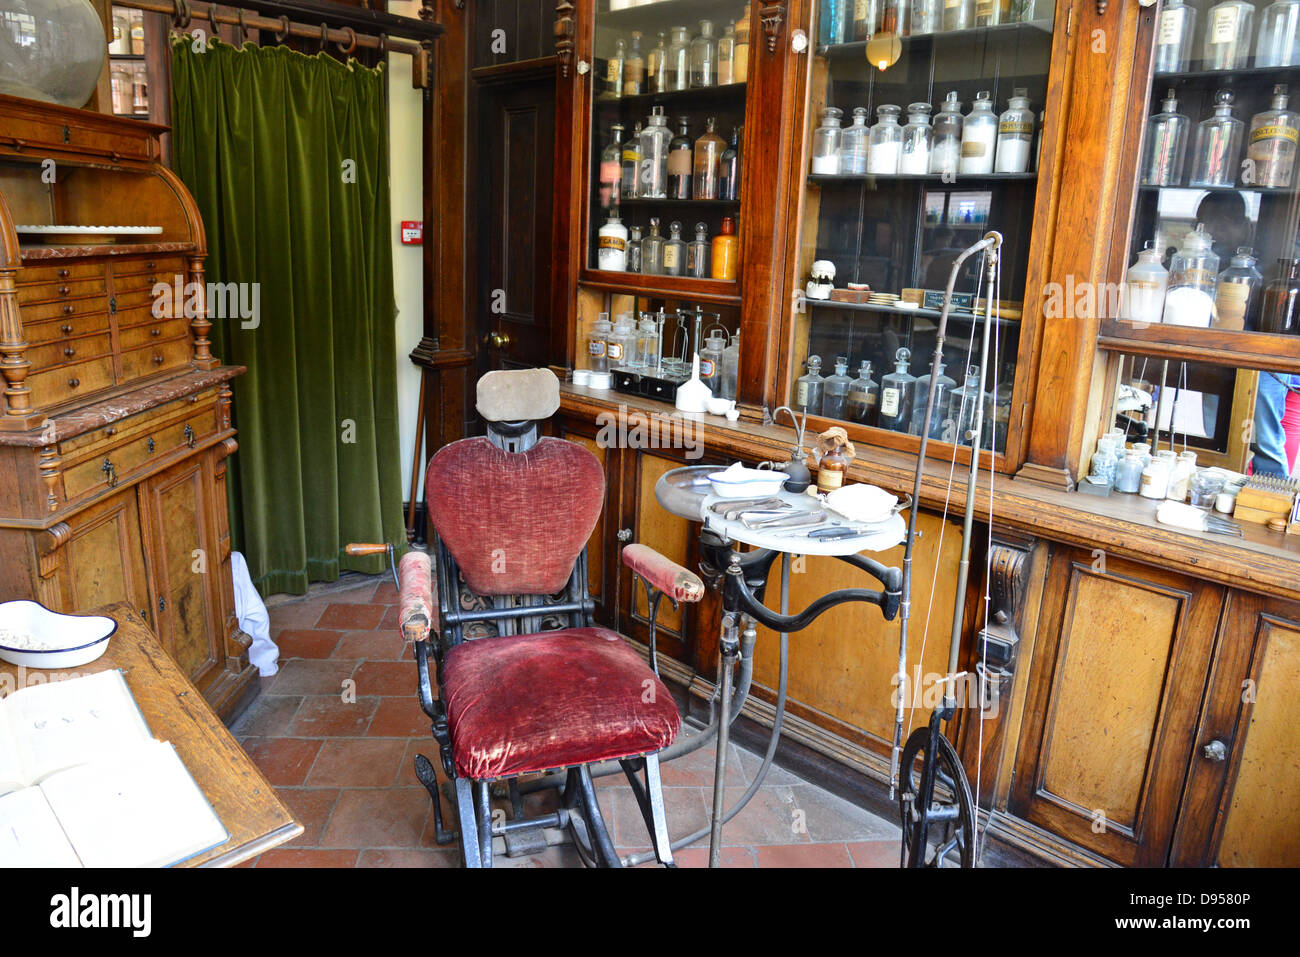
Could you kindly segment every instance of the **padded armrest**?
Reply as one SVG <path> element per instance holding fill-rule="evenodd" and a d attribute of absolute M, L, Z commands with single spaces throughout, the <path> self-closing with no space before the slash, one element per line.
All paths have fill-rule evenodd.
<path fill-rule="evenodd" d="M 416 641 L 426 638 L 431 631 L 436 631 L 438 624 L 437 610 L 438 606 L 432 574 L 432 559 L 426 552 L 410 551 L 400 559 L 398 571 L 399 587 L 399 626 L 404 638 Z"/>
<path fill-rule="evenodd" d="M 653 586 L 676 601 L 698 602 L 704 594 L 704 585 L 699 576 L 682 566 L 675 563 L 648 546 L 641 544 L 629 544 L 622 550 L 622 558 L 625 564 Z"/>

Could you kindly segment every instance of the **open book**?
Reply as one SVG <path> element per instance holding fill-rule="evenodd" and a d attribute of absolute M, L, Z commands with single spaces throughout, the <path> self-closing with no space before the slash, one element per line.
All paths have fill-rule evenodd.
<path fill-rule="evenodd" d="M 153 738 L 120 672 L 113 670 L 73 679 L 28 687 L 0 700 L 0 866 L 119 867 L 171 865 L 225 842 L 229 836 L 172 746 Z"/>

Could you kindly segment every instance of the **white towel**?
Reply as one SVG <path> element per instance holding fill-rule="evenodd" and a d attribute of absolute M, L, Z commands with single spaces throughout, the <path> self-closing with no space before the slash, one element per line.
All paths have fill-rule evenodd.
<path fill-rule="evenodd" d="M 240 628 L 253 638 L 249 649 L 250 662 L 257 667 L 262 678 L 277 674 L 279 649 L 269 635 L 269 614 L 259 594 L 252 584 L 246 561 L 240 552 L 231 552 L 231 563 L 234 588 L 235 608 Z"/>

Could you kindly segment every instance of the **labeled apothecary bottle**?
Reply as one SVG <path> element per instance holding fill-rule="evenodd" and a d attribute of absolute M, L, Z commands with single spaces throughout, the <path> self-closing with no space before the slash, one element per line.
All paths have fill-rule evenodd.
<path fill-rule="evenodd" d="M 1010 5 L 1009 0 L 976 0 L 974 18 L 974 23 L 976 27 L 993 26 L 1006 22 L 1010 12 Z"/>
<path fill-rule="evenodd" d="M 842 111 L 835 107 L 827 107 L 821 110 L 821 122 L 818 128 L 814 131 L 812 144 L 811 173 L 822 175 L 837 175 L 840 171 L 840 161 L 839 152 L 842 142 L 842 134 L 841 123 Z"/>
<path fill-rule="evenodd" d="M 1261 332 L 1290 334 L 1300 334 L 1300 259 L 1284 259 L 1278 261 L 1280 275 L 1265 287 L 1259 328 Z"/>
<path fill-rule="evenodd" d="M 1143 469 L 1139 492 L 1142 497 L 1153 499 L 1164 499 L 1167 493 L 1172 470 L 1176 462 L 1176 453 L 1172 450 L 1159 450 L 1156 455 Z"/>
<path fill-rule="evenodd" d="M 710 117 L 706 121 L 706 132 L 695 141 L 693 152 L 693 169 L 692 190 L 693 198 L 699 200 L 713 200 L 719 198 L 719 179 L 721 156 L 726 144 L 715 131 L 716 118 Z"/>
<path fill-rule="evenodd" d="M 710 255 L 710 270 L 712 278 L 731 281 L 737 278 L 739 254 L 735 222 L 731 216 L 723 216 L 719 233 L 712 239 Z"/>
<path fill-rule="evenodd" d="M 657 321 L 651 313 L 642 313 L 637 335 L 637 366 L 653 374 L 659 371 L 661 362 L 660 335 Z"/>
<path fill-rule="evenodd" d="M 1288 109 L 1287 85 L 1279 84 L 1274 86 L 1270 109 L 1255 115 L 1252 119 L 1248 138 L 1247 155 L 1251 183 L 1258 186 L 1279 188 L 1291 185 L 1300 130 L 1300 115 Z"/>
<path fill-rule="evenodd" d="M 853 110 L 853 123 L 842 131 L 839 149 L 839 174 L 865 174 L 868 170 L 868 147 L 870 130 L 866 124 L 868 113 L 866 107 L 858 107 Z"/>
<path fill-rule="evenodd" d="M 641 273 L 649 275 L 663 275 L 663 258 L 664 240 L 660 233 L 660 219 L 653 216 L 649 221 L 649 232 L 641 241 Z"/>
<path fill-rule="evenodd" d="M 661 93 L 667 91 L 667 68 L 668 52 L 665 32 L 659 31 L 657 46 L 651 52 L 648 64 L 649 92 Z"/>
<path fill-rule="evenodd" d="M 835 363 L 835 373 L 825 379 L 823 395 L 822 414 L 829 418 L 844 419 L 846 415 L 846 402 L 852 379 L 847 375 L 848 361 L 847 356 L 837 356 Z"/>
<path fill-rule="evenodd" d="M 638 122 L 634 127 L 632 134 L 623 144 L 621 159 L 621 195 L 623 199 L 634 199 L 639 197 L 639 186 L 641 161 L 640 142 L 641 126 Z"/>
<path fill-rule="evenodd" d="M 627 227 L 623 225 L 616 206 L 611 212 L 607 221 L 598 231 L 598 268 L 607 271 L 627 271 L 627 251 L 628 232 Z"/>
<path fill-rule="evenodd" d="M 636 332 L 630 312 L 619 316 L 607 340 L 607 351 L 610 369 L 627 367 L 631 360 L 636 347 Z"/>
<path fill-rule="evenodd" d="M 689 121 L 687 117 L 680 117 L 677 122 L 678 134 L 670 141 L 667 162 L 667 190 L 669 199 L 691 199 L 691 174 L 693 162 L 693 143 L 689 134 Z"/>
<path fill-rule="evenodd" d="M 1279 0 L 1266 7 L 1262 14 L 1255 52 L 1257 69 L 1300 65 L 1300 0 Z"/>
<path fill-rule="evenodd" d="M 930 104 L 917 102 L 908 105 L 908 123 L 904 126 L 898 173 L 909 175 L 921 175 L 929 172 L 932 132 L 929 121 L 931 109 Z"/>
<path fill-rule="evenodd" d="M 945 364 L 940 362 L 937 369 L 935 398 L 928 437 L 941 440 L 944 430 L 944 415 L 952 389 L 956 386 L 955 380 L 945 374 Z M 908 430 L 912 435 L 920 435 L 924 421 L 925 410 L 930 389 L 931 373 L 917 380 Z"/>
<path fill-rule="evenodd" d="M 863 359 L 858 370 L 858 377 L 851 383 L 846 402 L 847 417 L 851 422 L 875 426 L 880 392 L 880 385 L 871 376 L 871 362 Z"/>
<path fill-rule="evenodd" d="M 975 5 L 975 0 L 943 0 L 943 13 L 942 26 L 944 31 L 968 29 L 974 25 Z"/>
<path fill-rule="evenodd" d="M 868 140 L 868 173 L 880 175 L 897 175 L 902 143 L 902 128 L 897 123 L 901 110 L 897 105 L 885 104 L 877 108 L 878 121 L 870 130 Z"/>
<path fill-rule="evenodd" d="M 646 92 L 645 77 L 645 62 L 641 48 L 642 34 L 638 31 L 633 31 L 631 37 L 631 47 L 625 62 L 623 91 L 625 95 L 639 95 Z"/>
<path fill-rule="evenodd" d="M 630 228 L 630 234 L 627 247 L 627 271 L 633 273 L 641 273 L 641 255 L 642 231 L 640 226 L 635 225 Z"/>
<path fill-rule="evenodd" d="M 1156 43 L 1153 68 L 1155 73 L 1187 72 L 1189 68 L 1197 13 L 1197 9 L 1179 0 L 1167 0 L 1158 18 L 1156 33 Z"/>
<path fill-rule="evenodd" d="M 941 31 L 944 5 L 942 0 L 912 0 L 910 11 L 910 35 L 922 35 Z"/>
<path fill-rule="evenodd" d="M 1035 113 L 1030 109 L 1027 88 L 1015 88 L 1007 110 L 999 117 L 997 140 L 997 149 L 994 171 L 998 173 L 1027 173 L 1034 135 L 1035 123 Z"/>
<path fill-rule="evenodd" d="M 737 199 L 739 193 L 741 168 L 740 145 L 740 132 L 738 128 L 733 128 L 730 142 L 721 155 L 719 170 L 719 199 L 733 201 Z"/>
<path fill-rule="evenodd" d="M 1256 267 L 1257 260 L 1250 247 L 1238 247 L 1228 266 L 1219 276 L 1216 285 L 1214 327 L 1233 330 L 1254 329 L 1258 320 L 1257 316 L 1263 285 L 1262 275 Z"/>
<path fill-rule="evenodd" d="M 657 199 L 667 198 L 668 193 L 667 180 L 667 160 L 672 134 L 667 125 L 663 106 L 654 106 L 646 126 L 640 134 L 641 171 L 638 196 L 642 198 Z"/>
<path fill-rule="evenodd" d="M 739 83 L 746 82 L 749 55 L 750 51 L 750 4 L 748 1 L 744 6 L 741 19 L 737 21 L 735 29 L 736 37 L 733 71 L 733 82 Z"/>
<path fill-rule="evenodd" d="M 1183 244 L 1175 253 L 1171 259 L 1163 319 L 1165 323 L 1188 326 L 1209 327 L 1211 320 L 1220 262 L 1218 255 L 1213 252 L 1211 236 L 1199 224 L 1196 229 L 1188 232 L 1183 240 Z"/>
<path fill-rule="evenodd" d="M 588 368 L 594 372 L 605 372 L 609 370 L 607 341 L 612 331 L 612 326 L 608 318 L 608 313 L 601 312 L 587 335 Z"/>
<path fill-rule="evenodd" d="M 605 79 L 603 95 L 606 98 L 621 98 L 623 94 L 626 53 L 626 45 L 624 40 L 620 39 L 616 41 L 616 52 L 607 62 L 607 71 Z"/>
<path fill-rule="evenodd" d="M 717 43 L 713 33 L 713 23 L 705 18 L 699 22 L 701 32 L 692 41 L 690 51 L 690 86 L 694 88 L 703 88 L 717 85 Z"/>
<path fill-rule="evenodd" d="M 621 142 L 625 127 L 616 123 L 611 128 L 611 141 L 602 151 L 600 160 L 598 176 L 600 203 L 602 208 L 606 209 L 617 205 L 622 176 L 621 164 L 623 147 Z"/>
<path fill-rule="evenodd" d="M 875 33 L 878 28 L 880 13 L 880 0 L 851 0 L 853 15 L 851 27 L 851 40 L 856 41 L 863 41 L 868 39 Z"/>
<path fill-rule="evenodd" d="M 1178 102 L 1174 90 L 1170 88 L 1162 104 L 1162 111 L 1149 118 L 1141 168 L 1141 183 L 1148 186 L 1176 186 L 1182 184 L 1190 119 L 1177 111 Z"/>
<path fill-rule="evenodd" d="M 679 91 L 689 88 L 690 70 L 690 53 L 691 37 L 688 29 L 683 26 L 671 27 L 666 56 L 666 68 L 664 76 L 664 91 Z"/>
<path fill-rule="evenodd" d="M 1137 262 L 1127 270 L 1124 305 L 1124 319 L 1145 324 L 1154 324 L 1162 321 L 1168 282 L 1168 272 L 1162 264 L 1161 250 L 1154 249 L 1149 241 L 1138 255 Z"/>
<path fill-rule="evenodd" d="M 695 278 L 709 278 L 709 246 L 706 223 L 696 223 L 694 239 L 688 244 L 686 275 Z"/>
<path fill-rule="evenodd" d="M 810 415 L 821 415 L 825 379 L 820 375 L 821 359 L 816 355 L 809 355 L 806 361 L 807 373 L 796 380 L 794 406 L 795 410 L 806 411 Z"/>
<path fill-rule="evenodd" d="M 1230 186 L 1235 183 L 1244 131 L 1244 123 L 1233 116 L 1234 94 L 1228 90 L 1218 90 L 1215 95 L 1214 114 L 1198 124 L 1193 154 L 1194 158 L 1190 186 Z"/>
<path fill-rule="evenodd" d="M 899 348 L 895 356 L 896 366 L 895 371 L 882 376 L 878 420 L 878 427 L 902 433 L 908 430 L 915 397 L 916 378 L 908 373 L 911 352 L 906 348 Z"/>
<path fill-rule="evenodd" d="M 979 91 L 972 105 L 972 111 L 965 117 L 962 130 L 960 172 L 965 175 L 987 175 L 993 171 L 999 118 L 993 112 L 990 94 L 986 91 Z"/>
<path fill-rule="evenodd" d="M 700 377 L 703 382 L 708 385 L 715 396 L 719 396 L 721 389 L 721 362 L 727 343 L 725 331 L 715 328 L 710 333 L 700 351 Z"/>
<path fill-rule="evenodd" d="M 1205 69 L 1214 70 L 1243 69 L 1247 64 L 1253 35 L 1254 6 L 1245 0 L 1225 0 L 1210 8 L 1207 16 L 1203 55 Z"/>
<path fill-rule="evenodd" d="M 734 72 L 735 56 L 735 26 L 734 22 L 726 27 L 723 36 L 718 39 L 717 62 L 717 85 L 728 85 L 735 82 Z"/>
<path fill-rule="evenodd" d="M 817 462 L 816 486 L 821 493 L 828 493 L 843 487 L 852 458 L 844 444 L 838 444 L 829 450 L 822 453 Z M 829 417 L 829 412 L 823 412 Z"/>
<path fill-rule="evenodd" d="M 669 238 L 664 242 L 662 257 L 662 271 L 665 276 L 684 276 L 687 257 L 686 244 L 681 237 L 681 222 L 675 221 L 669 225 Z"/>
<path fill-rule="evenodd" d="M 962 104 L 956 91 L 950 91 L 944 101 L 942 110 L 935 116 L 930 157 L 930 173 L 945 174 L 956 173 L 960 164 L 962 135 L 964 119 L 961 113 Z"/>

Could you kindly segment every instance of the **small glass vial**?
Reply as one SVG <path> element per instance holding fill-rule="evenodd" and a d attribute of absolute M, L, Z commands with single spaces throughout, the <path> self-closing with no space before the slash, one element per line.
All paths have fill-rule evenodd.
<path fill-rule="evenodd" d="M 816 481 L 818 490 L 823 493 L 829 493 L 844 486 L 847 473 L 847 469 L 853 460 L 842 446 L 838 446 L 822 455 L 818 460 Z M 824 412 L 828 417 L 830 412 Z"/>
<path fill-rule="evenodd" d="M 1212 237 L 1199 226 L 1185 235 L 1182 245 L 1171 258 L 1163 318 L 1164 323 L 1191 326 L 1208 327 L 1211 321 L 1220 261 L 1212 248 Z"/>
<path fill-rule="evenodd" d="M 623 147 L 621 142 L 625 127 L 616 123 L 611 128 L 611 142 L 602 150 L 598 175 L 600 203 L 602 208 L 607 209 L 613 206 L 617 206 L 622 175 L 621 164 Z"/>
<path fill-rule="evenodd" d="M 657 322 L 651 313 L 643 313 L 638 327 L 637 352 L 637 366 L 653 376 L 659 373 L 661 359 L 659 331 Z"/>
<path fill-rule="evenodd" d="M 658 35 L 658 42 L 650 57 L 649 64 L 649 92 L 661 93 L 667 91 L 667 66 L 668 52 L 665 33 L 661 31 Z"/>
<path fill-rule="evenodd" d="M 1279 259 L 1279 277 L 1270 282 L 1265 289 L 1259 325 L 1260 332 L 1284 334 L 1300 334 L 1300 259 Z"/>
<path fill-rule="evenodd" d="M 952 389 L 956 386 L 955 380 L 945 374 L 945 364 L 940 362 L 937 369 L 935 398 L 928 437 L 941 440 L 943 433 L 943 418 Z M 925 411 L 930 387 L 931 375 L 927 374 L 917 381 L 908 431 L 914 435 L 920 435 L 924 420 Z"/>
<path fill-rule="evenodd" d="M 811 355 L 806 359 L 807 373 L 796 380 L 794 403 L 794 408 L 800 411 L 805 411 L 810 415 L 821 415 L 825 379 L 820 375 L 821 361 L 819 356 Z"/>
<path fill-rule="evenodd" d="M 1282 188 L 1290 186 L 1296 157 L 1297 141 L 1300 137 L 1300 115 L 1288 109 L 1287 85 L 1279 84 L 1274 86 L 1270 109 L 1252 117 L 1248 139 L 1247 154 L 1251 182 L 1256 186 Z"/>
<path fill-rule="evenodd" d="M 734 219 L 729 216 L 723 216 L 719 232 L 712 240 L 710 254 L 710 278 L 733 281 L 737 278 L 739 256 L 738 251 L 738 238 Z"/>
<path fill-rule="evenodd" d="M 943 0 L 943 12 L 942 25 L 944 31 L 948 31 L 968 29 L 974 25 L 975 0 Z"/>
<path fill-rule="evenodd" d="M 598 268 L 602 270 L 623 272 L 627 270 L 627 250 L 628 232 L 627 227 L 623 225 L 616 206 L 610 213 L 607 222 L 598 230 Z"/>
<path fill-rule="evenodd" d="M 638 122 L 634 127 L 632 134 L 623 144 L 621 159 L 621 198 L 626 199 L 634 199 L 639 197 L 639 184 L 641 157 L 640 146 L 641 126 Z"/>
<path fill-rule="evenodd" d="M 1155 73 L 1181 73 L 1189 70 L 1193 38 L 1198 10 L 1180 0 L 1166 0 L 1158 19 L 1156 31 L 1156 46 L 1153 60 Z"/>
<path fill-rule="evenodd" d="M 717 85 L 728 85 L 734 83 L 735 39 L 735 26 L 734 22 L 727 26 L 722 37 L 718 39 L 717 60 Z"/>
<path fill-rule="evenodd" d="M 1151 247 L 1149 241 L 1138 255 L 1137 262 L 1127 270 L 1123 319 L 1145 324 L 1161 323 L 1168 283 L 1168 272 L 1161 263 L 1160 251 Z"/>
<path fill-rule="evenodd" d="M 1244 123 L 1233 116 L 1234 95 L 1228 90 L 1218 90 L 1215 95 L 1214 115 L 1199 123 L 1193 153 L 1194 159 L 1190 186 L 1234 186 L 1239 165 L 1244 128 Z"/>
<path fill-rule="evenodd" d="M 866 107 L 858 107 L 853 110 L 853 123 L 842 131 L 839 149 L 839 173 L 844 174 L 865 174 L 868 170 L 868 144 L 870 131 L 866 124 L 868 113 Z"/>
<path fill-rule="evenodd" d="M 932 131 L 930 125 L 931 104 L 917 102 L 908 105 L 908 123 L 904 126 L 898 173 L 908 175 L 921 175 L 929 173 Z"/>
<path fill-rule="evenodd" d="M 826 378 L 824 386 L 822 414 L 828 418 L 845 419 L 847 413 L 846 402 L 852 379 L 847 375 L 848 361 L 847 356 L 837 356 L 835 364 L 835 374 Z"/>
<path fill-rule="evenodd" d="M 721 362 L 727 343 L 725 332 L 715 328 L 709 335 L 700 351 L 700 379 L 708 386 L 715 396 L 719 396 L 721 389 Z"/>
<path fill-rule="evenodd" d="M 733 201 L 738 199 L 740 184 L 741 166 L 739 129 L 733 128 L 730 142 L 721 155 L 719 170 L 719 199 Z"/>
<path fill-rule="evenodd" d="M 721 359 L 720 394 L 723 399 L 736 399 L 738 395 L 739 341 L 739 333 L 732 335 L 730 343 L 724 351 Z"/>
<path fill-rule="evenodd" d="M 641 273 L 641 255 L 642 233 L 641 227 L 633 225 L 630 229 L 630 235 L 627 247 L 627 271 L 631 273 Z"/>
<path fill-rule="evenodd" d="M 1254 6 L 1245 0 L 1225 0 L 1210 8 L 1207 18 L 1204 47 L 1204 69 L 1211 70 L 1241 69 L 1246 67 L 1250 52 L 1250 43 L 1253 32 Z"/>
<path fill-rule="evenodd" d="M 942 0 L 912 0 L 911 9 L 910 31 L 911 35 L 921 35 L 938 32 L 943 28 L 942 24 L 944 5 Z"/>
<path fill-rule="evenodd" d="M 949 398 L 948 414 L 943 424 L 942 439 L 961 445 L 970 445 L 975 435 L 975 422 L 977 415 L 982 417 L 984 400 L 979 387 L 979 366 L 970 366 L 967 371 L 964 385 L 951 391 Z"/>
<path fill-rule="evenodd" d="M 588 367 L 591 372 L 605 372 L 609 371 L 608 354 L 608 339 L 612 330 L 612 326 L 608 318 L 608 313 L 601 312 L 587 335 L 587 345 Z"/>
<path fill-rule="evenodd" d="M 828 107 L 821 110 L 821 125 L 813 132 L 811 172 L 818 175 L 837 175 L 840 171 L 839 149 L 842 139 L 841 118 L 843 113 L 839 108 Z"/>
<path fill-rule="evenodd" d="M 999 117 L 996 157 L 994 171 L 998 173 L 1027 173 L 1035 128 L 1035 114 L 1029 107 L 1027 88 L 1015 88 L 1009 102 L 1009 108 Z"/>
<path fill-rule="evenodd" d="M 878 122 L 870 129 L 868 145 L 868 172 L 877 175 L 897 175 L 902 143 L 902 129 L 897 121 L 902 110 L 896 105 L 886 104 L 877 108 Z"/>
<path fill-rule="evenodd" d="M 641 273 L 649 275 L 663 275 L 663 258 L 664 240 L 660 233 L 660 219 L 653 216 L 649 221 L 649 232 L 641 241 Z"/>
<path fill-rule="evenodd" d="M 930 174 L 957 174 L 960 161 L 964 119 L 961 113 L 962 104 L 956 91 L 951 91 L 947 95 L 943 104 L 943 109 L 935 116 L 930 157 Z"/>
<path fill-rule="evenodd" d="M 1171 88 L 1167 92 L 1162 104 L 1162 111 L 1149 118 L 1141 168 L 1141 183 L 1148 186 L 1177 186 L 1182 183 L 1190 121 L 1187 116 L 1177 112 L 1178 102 L 1175 95 L 1175 90 Z"/>
<path fill-rule="evenodd" d="M 688 28 L 681 26 L 676 26 L 671 28 L 666 57 L 666 66 L 664 78 L 664 91 L 686 90 L 689 86 L 691 39 Z"/>
<path fill-rule="evenodd" d="M 851 383 L 846 401 L 847 417 L 851 422 L 875 426 L 881 385 L 871 378 L 871 361 L 862 360 L 858 372 L 858 377 Z"/>
<path fill-rule="evenodd" d="M 616 52 L 607 62 L 607 70 L 602 98 L 621 98 L 623 94 L 626 54 L 626 43 L 620 38 L 616 43 Z"/>
<path fill-rule="evenodd" d="M 1127 493 L 1136 493 L 1140 490 L 1141 480 L 1144 464 L 1141 453 L 1135 449 L 1125 451 L 1123 458 L 1116 465 L 1114 481 L 1114 487 L 1116 491 Z"/>
<path fill-rule="evenodd" d="M 699 21 L 700 34 L 692 40 L 690 51 L 690 76 L 689 83 L 692 88 L 703 88 L 717 85 L 717 42 L 713 34 L 713 23 L 705 18 Z"/>
<path fill-rule="evenodd" d="M 1262 275 L 1256 267 L 1257 261 L 1250 247 L 1238 247 L 1227 268 L 1219 275 L 1216 286 L 1214 319 L 1212 324 L 1216 328 L 1236 330 L 1254 329 L 1258 320 L 1257 314 L 1263 287 Z"/>
<path fill-rule="evenodd" d="M 652 199 L 667 199 L 667 160 L 672 134 L 666 123 L 663 106 L 653 106 L 647 124 L 640 134 L 640 178 L 638 197 Z"/>
<path fill-rule="evenodd" d="M 687 117 L 679 117 L 677 121 L 677 135 L 670 141 L 667 159 L 667 186 L 668 198 L 682 200 L 691 198 L 691 173 L 693 161 L 693 143 L 689 134 L 689 121 Z"/>
<path fill-rule="evenodd" d="M 1255 66 L 1259 68 L 1274 68 L 1300 65 L 1300 0 L 1278 0 L 1263 10 L 1257 40 Z"/>
<path fill-rule="evenodd" d="M 962 129 L 960 166 L 958 171 L 964 175 L 986 175 L 993 172 L 998 124 L 998 118 L 993 112 L 990 94 L 986 91 L 980 91 L 972 105 L 972 110 L 965 118 Z"/>
<path fill-rule="evenodd" d="M 706 224 L 701 222 L 696 224 L 694 238 L 688 245 L 686 275 L 695 278 L 709 278 L 709 244 Z"/>
<path fill-rule="evenodd" d="M 639 95 L 645 92 L 645 62 L 641 48 L 642 34 L 638 31 L 633 31 L 631 37 L 631 47 L 625 62 L 624 71 L 623 91 L 624 95 Z"/>
<path fill-rule="evenodd" d="M 1171 472 L 1176 459 L 1175 454 L 1172 450 L 1160 450 L 1156 455 L 1145 467 L 1142 472 L 1139 492 L 1142 497 L 1163 500 L 1166 496 L 1168 489 Z"/>
<path fill-rule="evenodd" d="M 681 237 L 681 222 L 675 221 L 669 225 L 670 235 L 664 244 L 662 256 L 662 271 L 664 275 L 673 276 L 684 276 L 687 257 L 686 244 Z"/>
<path fill-rule="evenodd" d="M 693 198 L 699 200 L 713 200 L 719 198 L 719 186 L 721 157 L 726 145 L 722 138 L 715 131 L 716 119 L 710 116 L 706 121 L 706 132 L 696 140 L 693 150 L 693 171 L 692 188 Z"/>
<path fill-rule="evenodd" d="M 895 371 L 882 376 L 878 420 L 879 428 L 900 432 L 907 432 L 915 397 L 916 378 L 910 374 L 908 370 L 911 352 L 906 348 L 899 348 L 895 356 L 896 364 Z"/>

